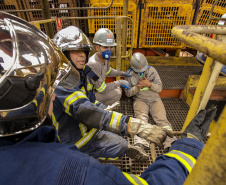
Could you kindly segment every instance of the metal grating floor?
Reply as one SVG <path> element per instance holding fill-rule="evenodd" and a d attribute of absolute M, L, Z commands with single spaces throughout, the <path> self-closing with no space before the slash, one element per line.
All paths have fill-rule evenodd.
<path fill-rule="evenodd" d="M 176 98 L 162 98 L 167 114 L 167 119 L 171 122 L 174 131 L 180 131 L 182 127 L 186 117 L 189 107 L 182 99 Z M 141 173 L 154 161 L 152 161 L 150 149 L 145 149 L 146 151 L 149 155 L 150 156 L 148 161 L 144 162 L 136 162 L 136 161 L 129 158 L 125 155 L 125 156 L 117 160 L 113 161 L 108 160 L 104 161 L 100 160 L 101 163 L 105 164 L 109 164 L 109 163 L 114 165 L 121 169 L 124 172 L 131 173 L 137 175 L 141 175 Z M 134 116 L 133 107 L 132 102 L 134 101 L 130 98 L 122 98 L 120 101 L 120 106 L 117 107 L 113 110 L 122 113 L 129 116 Z M 163 150 L 157 146 L 155 148 L 157 156 L 161 155 L 163 154 Z M 133 144 L 133 139 L 128 137 L 123 138 L 127 139 L 128 143 Z M 151 117 L 150 121 L 153 125 L 155 123 Z"/>
<path fill-rule="evenodd" d="M 162 81 L 163 85 L 163 89 L 184 89 L 185 86 L 189 75 L 200 75 L 201 69 L 202 71 L 203 66 L 153 66 L 157 71 Z"/>

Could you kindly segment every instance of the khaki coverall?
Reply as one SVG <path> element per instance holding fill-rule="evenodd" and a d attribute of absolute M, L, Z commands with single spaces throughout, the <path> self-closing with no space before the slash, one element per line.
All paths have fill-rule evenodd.
<path fill-rule="evenodd" d="M 132 95 L 134 100 L 133 105 L 134 109 L 135 117 L 140 119 L 146 122 L 148 122 L 149 118 L 149 112 L 157 126 L 163 127 L 167 129 L 171 129 L 172 127 L 166 116 L 166 113 L 165 108 L 160 97 L 158 93 L 161 92 L 162 88 L 162 83 L 160 78 L 155 68 L 151 67 L 148 67 L 144 72 L 142 76 L 136 73 L 132 70 L 131 69 L 130 73 L 133 77 L 126 77 L 125 80 L 126 80 L 131 84 L 131 88 L 128 90 L 125 89 L 125 93 L 127 97 L 132 97 Z M 139 79 L 143 77 L 147 77 L 150 79 L 151 83 L 152 84 L 150 88 L 146 87 L 142 88 L 143 89 L 138 90 L 137 85 L 139 83 Z M 135 135 L 134 140 L 134 144 L 142 143 L 145 146 L 149 147 L 149 143 L 145 140 Z M 176 141 L 176 137 L 171 138 L 167 137 L 167 138 L 163 144 L 164 145 L 164 149 L 170 147 L 172 142 Z"/>
<path fill-rule="evenodd" d="M 94 92 L 97 100 L 104 104 L 105 105 L 111 105 L 117 101 L 120 100 L 122 94 L 122 90 L 121 90 L 119 81 L 115 81 L 110 83 L 105 83 L 106 76 L 113 76 L 111 77 L 121 76 L 123 72 L 112 68 L 109 66 L 109 62 L 106 60 L 105 59 L 105 64 L 103 64 L 97 54 L 96 52 L 94 55 L 89 58 L 89 60 L 87 64 L 92 70 L 99 78 L 97 81 L 93 81 L 91 78 L 91 81 L 94 86 Z"/>

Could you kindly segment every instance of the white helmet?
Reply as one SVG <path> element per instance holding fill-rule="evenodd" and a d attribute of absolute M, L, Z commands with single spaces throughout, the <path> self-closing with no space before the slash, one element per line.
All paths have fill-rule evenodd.
<path fill-rule="evenodd" d="M 220 20 L 218 23 L 218 25 L 224 25 L 225 24 L 225 20 Z M 226 12 L 224 15 L 223 14 L 221 18 L 226 18 Z"/>
<path fill-rule="evenodd" d="M 14 135 L 33 130 L 42 124 L 46 117 L 51 96 L 58 83 L 63 83 L 65 88 L 71 86 L 72 89 L 79 80 L 79 74 L 70 64 L 70 63 L 59 49 L 55 45 L 48 36 L 29 23 L 13 15 L 0 11 L 0 137 Z M 68 76 L 70 71 L 70 73 L 75 75 Z"/>
<path fill-rule="evenodd" d="M 138 73 L 144 72 L 147 68 L 148 66 L 148 62 L 146 58 L 143 54 L 138 52 L 139 53 L 136 53 L 132 55 L 130 63 L 133 70 Z"/>
<path fill-rule="evenodd" d="M 103 46 L 107 46 L 112 47 L 118 45 L 115 42 L 114 35 L 109 29 L 105 28 L 102 28 L 100 29 L 96 32 L 94 36 L 93 43 L 99 45 Z"/>

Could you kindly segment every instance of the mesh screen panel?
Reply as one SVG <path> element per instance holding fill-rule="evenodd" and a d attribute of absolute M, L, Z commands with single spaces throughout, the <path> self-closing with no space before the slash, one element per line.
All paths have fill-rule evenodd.
<path fill-rule="evenodd" d="M 208 19 L 210 15 L 211 7 L 209 6 L 202 6 L 199 11 L 197 18 L 196 24 L 199 25 L 206 25 Z M 214 8 L 214 10 L 212 14 L 212 18 L 220 18 L 225 12 L 226 14 L 226 8 L 222 9 L 216 8 Z M 216 25 L 218 24 L 218 20 L 211 20 L 210 23 L 210 25 Z"/>
<path fill-rule="evenodd" d="M 179 25 L 187 25 L 192 23 L 192 14 L 193 10 L 192 8 L 192 4 L 147 4 L 143 14 L 142 21 L 141 37 L 140 42 L 140 47 L 149 47 L 156 48 L 160 47 L 173 48 L 180 48 L 185 47 L 185 44 L 184 44 L 177 39 L 172 36 L 171 33 L 171 29 L 176 26 Z"/>
<path fill-rule="evenodd" d="M 157 71 L 160 77 L 163 84 L 163 89 L 184 89 L 184 88 L 186 85 L 187 80 L 190 74 L 191 75 L 200 75 L 200 73 L 203 67 L 201 66 L 153 66 Z"/>
<path fill-rule="evenodd" d="M 116 19 L 93 19 L 95 20 L 90 20 L 88 21 L 89 25 L 89 29 L 90 33 L 95 33 L 98 29 L 103 28 L 107 28 L 111 30 L 115 35 L 116 33 L 116 23 L 117 25 Z M 123 14 L 123 3 L 114 3 L 111 8 L 102 10 L 92 10 L 88 12 L 88 15 L 92 17 L 95 16 L 95 17 L 102 16 L 122 16 Z M 134 24 L 135 26 L 137 20 L 136 15 L 137 7 L 135 3 L 131 2 L 129 2 L 128 11 L 128 15 L 134 22 Z M 130 21 L 128 19 L 127 34 L 127 45 L 128 47 L 131 46 L 131 36 L 132 26 Z M 136 47 L 137 31 L 135 29 L 136 27 L 134 26 L 133 42 L 133 47 Z M 110 4 L 103 3 L 99 3 L 97 4 L 92 4 L 91 7 L 105 7 L 109 5 Z"/>

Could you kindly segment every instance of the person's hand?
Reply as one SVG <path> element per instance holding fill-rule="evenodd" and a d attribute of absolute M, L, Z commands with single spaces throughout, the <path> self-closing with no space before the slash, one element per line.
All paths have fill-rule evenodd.
<path fill-rule="evenodd" d="M 132 77 L 132 75 L 130 74 L 126 71 L 122 73 L 122 76 L 128 77 Z"/>
<path fill-rule="evenodd" d="M 142 87 L 143 89 L 143 86 L 139 84 L 136 85 L 138 86 L 136 86 L 139 91 Z"/>
<path fill-rule="evenodd" d="M 147 87 L 150 88 L 151 87 L 151 83 L 149 79 L 150 78 L 144 77 L 144 79 L 141 78 L 139 82 L 139 85 L 143 87 Z"/>
<path fill-rule="evenodd" d="M 128 126 L 128 130 L 129 134 L 133 137 L 134 135 L 138 135 L 138 136 L 147 140 L 153 143 L 154 143 L 160 147 L 162 146 L 162 144 L 165 140 L 167 136 L 171 137 L 172 139 L 173 135 L 171 132 L 171 131 L 164 129 L 155 125 L 152 125 L 143 121 L 139 119 L 133 118 L 131 118 L 129 123 Z"/>
<path fill-rule="evenodd" d="M 128 81 L 124 80 L 118 80 L 121 87 L 123 87 L 127 89 L 127 91 L 130 87 L 130 83 Z"/>
<path fill-rule="evenodd" d="M 184 138 L 194 138 L 202 142 L 206 139 L 210 124 L 214 118 L 216 114 L 217 109 L 215 108 L 207 110 L 201 110 L 193 119 L 186 128 L 184 132 L 182 133 L 181 137 Z"/>

